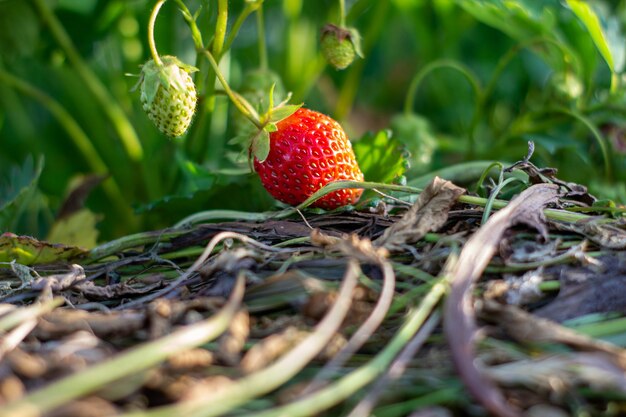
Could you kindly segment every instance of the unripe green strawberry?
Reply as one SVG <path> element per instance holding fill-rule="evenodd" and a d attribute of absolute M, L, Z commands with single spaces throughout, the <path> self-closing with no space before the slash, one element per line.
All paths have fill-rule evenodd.
<path fill-rule="evenodd" d="M 141 85 L 140 96 L 143 108 L 160 131 L 169 137 L 177 137 L 183 135 L 187 130 L 194 114 L 197 99 L 195 85 L 190 75 L 191 72 L 198 71 L 193 67 L 185 64 L 172 55 L 160 57 L 164 65 L 160 66 L 153 60 L 148 61 L 142 68 L 140 81 Z"/>
<path fill-rule="evenodd" d="M 300 107 L 296 112 L 275 124 L 277 129 L 269 134 L 270 144 L 269 154 L 265 160 L 254 159 L 254 167 L 267 191 L 276 199 L 291 205 L 297 205 L 301 203 L 325 185 L 333 181 L 344 180 L 363 181 L 363 175 L 359 167 L 351 144 L 341 126 L 331 118 L 323 114 Z M 315 202 L 312 206 L 330 209 L 356 203 L 362 194 L 363 189 L 341 189 L 330 193 Z"/>
<path fill-rule="evenodd" d="M 360 49 L 360 38 L 358 32 L 354 29 L 348 29 L 339 27 L 328 23 L 322 30 L 321 41 L 321 51 L 326 60 L 334 67 L 341 70 L 347 68 L 354 60 L 357 55 L 362 56 Z"/>

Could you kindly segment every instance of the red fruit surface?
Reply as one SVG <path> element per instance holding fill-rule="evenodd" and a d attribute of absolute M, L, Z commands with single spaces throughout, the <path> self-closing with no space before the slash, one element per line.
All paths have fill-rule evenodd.
<path fill-rule="evenodd" d="M 277 131 L 270 133 L 270 152 L 265 161 L 261 162 L 255 158 L 254 167 L 267 191 L 278 200 L 291 205 L 299 205 L 315 192 L 330 182 L 341 180 L 350 180 L 363 181 L 363 175 L 358 165 L 350 142 L 341 126 L 331 118 L 323 114 L 301 107 L 292 115 L 277 123 Z M 327 209 L 332 209 L 357 202 L 362 193 L 362 189 L 342 189 L 333 192 L 316 201 L 312 206 Z"/>

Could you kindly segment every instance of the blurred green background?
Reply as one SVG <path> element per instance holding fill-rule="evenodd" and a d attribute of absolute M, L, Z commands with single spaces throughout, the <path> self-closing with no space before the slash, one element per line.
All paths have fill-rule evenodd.
<path fill-rule="evenodd" d="M 517 161 L 525 155 L 529 139 L 536 143 L 534 164 L 558 168 L 560 178 L 589 186 L 598 196 L 626 203 L 626 100 L 623 74 L 625 54 L 626 1 L 494 0 L 347 0 L 347 24 L 361 31 L 365 56 L 341 72 L 326 65 L 318 49 L 320 28 L 326 23 L 338 23 L 338 1 L 270 0 L 263 2 L 195 0 L 184 2 L 195 14 L 206 45 L 214 49 L 219 10 L 228 12 L 227 42 L 232 37 L 232 46 L 221 55 L 220 67 L 235 90 L 245 84 L 246 73 L 261 66 L 257 12 L 239 18 L 261 2 L 269 66 L 293 95 L 293 101 L 337 118 L 355 143 L 366 132 L 392 128 L 389 147 L 401 144 L 412 153 L 406 179 L 471 160 Z M 231 140 L 236 134 L 232 109 L 205 60 L 197 56 L 187 25 L 173 1 L 166 2 L 157 19 L 155 36 L 159 53 L 175 55 L 202 70 L 195 75 L 201 99 L 198 113 L 186 138 L 171 140 L 161 135 L 142 111 L 138 91 L 132 92 L 141 64 L 149 58 L 146 29 L 153 1 L 41 0 L 1 0 L 0 9 L 0 230 L 86 246 L 134 232 L 171 226 L 186 215 L 211 208 L 264 212 L 278 206 L 265 192 Z M 92 174 L 109 175 L 100 185 Z"/>

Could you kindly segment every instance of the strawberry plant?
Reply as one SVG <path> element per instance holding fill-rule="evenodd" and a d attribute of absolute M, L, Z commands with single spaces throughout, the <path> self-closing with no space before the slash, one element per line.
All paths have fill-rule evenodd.
<path fill-rule="evenodd" d="M 396 416 L 411 415 L 621 415 L 626 399 L 624 384 L 626 234 L 626 0 L 109 0 L 0 0 L 0 340 L 0 415 L 303 415 Z"/>

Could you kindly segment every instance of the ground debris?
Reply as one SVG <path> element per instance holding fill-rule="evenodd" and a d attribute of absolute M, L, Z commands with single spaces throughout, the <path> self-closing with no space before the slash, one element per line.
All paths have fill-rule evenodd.
<path fill-rule="evenodd" d="M 383 213 L 341 212 L 296 216 L 262 222 L 233 221 L 197 225 L 189 229 L 148 232 L 145 237 L 153 242 L 113 250 L 114 244 L 95 250 L 90 262 L 61 265 L 13 265 L 22 275 L 22 286 L 8 267 L 3 273 L 8 285 L 0 309 L 0 346 L 6 346 L 0 366 L 0 405 L 23 405 L 47 388 L 156 343 L 162 358 L 148 367 L 131 370 L 155 350 L 124 365 L 131 371 L 45 410 L 45 415 L 98 416 L 215 401 L 208 411 L 246 395 L 239 384 L 248 384 L 262 394 L 239 408 L 228 408 L 231 415 L 291 405 L 336 388 L 354 371 L 387 383 L 372 384 L 344 404 L 363 407 L 372 415 L 454 416 L 466 405 L 478 416 L 506 406 L 502 415 L 569 415 L 568 400 L 593 402 L 580 389 L 621 391 L 624 367 L 624 349 L 604 341 L 583 336 L 555 322 L 599 312 L 618 319 L 626 315 L 624 284 L 626 258 L 619 243 L 625 225 L 622 220 L 590 217 L 585 223 L 545 221 L 541 209 L 549 203 L 561 208 L 560 191 L 582 204 L 589 199 L 582 188 L 556 181 L 551 172 L 530 170 L 536 184 L 481 226 L 482 207 L 457 201 L 464 190 L 444 181 L 434 181 L 411 208 L 400 204 Z M 434 287 L 450 288 L 445 314 L 434 309 L 418 333 L 405 336 L 408 347 L 385 368 L 377 362 L 402 331 L 409 316 L 419 309 Z M 216 326 L 222 329 L 208 340 L 195 344 L 196 332 L 160 345 L 190 326 Z M 247 286 L 243 304 L 234 307 L 225 300 L 238 282 Z M 409 405 L 430 395 L 442 399 L 418 411 Z M 479 379 L 468 378 L 467 366 L 477 368 Z M 160 410 L 164 415 L 183 415 L 178 408 Z M 308 361 L 300 371 L 292 365 L 306 357 Z M 228 321 L 219 321 L 228 306 L 232 307 Z M 453 362 L 469 387 L 464 389 Z M 176 349 L 176 354 L 164 355 L 164 349 Z M 275 380 L 283 375 L 291 375 L 280 383 Z M 466 392 L 475 393 L 476 404 Z M 441 318 L 447 339 L 442 336 Z"/>

